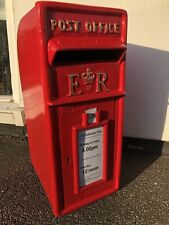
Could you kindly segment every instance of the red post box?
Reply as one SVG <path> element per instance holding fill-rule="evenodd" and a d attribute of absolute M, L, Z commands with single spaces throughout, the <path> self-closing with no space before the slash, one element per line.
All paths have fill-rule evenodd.
<path fill-rule="evenodd" d="M 34 8 L 23 17 L 19 25 L 18 38 L 18 51 L 21 80 L 22 85 L 30 150 L 31 161 L 48 197 L 55 215 L 60 216 L 105 196 L 117 190 L 119 186 L 121 155 L 123 112 L 125 89 L 124 85 L 125 67 L 127 15 L 125 10 L 76 5 L 71 4 L 48 2 L 37 2 Z"/>

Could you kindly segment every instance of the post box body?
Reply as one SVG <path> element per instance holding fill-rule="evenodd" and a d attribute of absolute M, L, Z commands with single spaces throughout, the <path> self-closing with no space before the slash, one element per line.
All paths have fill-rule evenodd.
<path fill-rule="evenodd" d="M 34 8 L 23 17 L 20 23 L 18 33 L 18 53 L 27 127 L 29 140 L 31 161 L 48 197 L 55 215 L 60 216 L 68 213 L 76 209 L 114 192 L 119 188 L 120 175 L 124 99 L 125 91 L 125 66 L 127 13 L 123 10 L 83 6 L 71 4 L 48 2 L 37 2 Z"/>

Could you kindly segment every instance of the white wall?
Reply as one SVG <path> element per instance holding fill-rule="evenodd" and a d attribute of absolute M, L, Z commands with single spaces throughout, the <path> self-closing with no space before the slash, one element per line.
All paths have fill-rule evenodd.
<path fill-rule="evenodd" d="M 125 117 L 125 135 L 128 136 L 164 140 L 169 141 L 169 63 L 169 1 L 167 0 L 141 0 L 137 1 L 133 0 L 107 0 L 101 1 L 95 0 L 91 1 L 85 0 L 74 0 L 70 1 L 66 0 L 64 2 L 92 5 L 123 8 L 127 10 L 128 14 L 128 41 L 127 66 L 127 75 L 126 75 L 127 91 Z M 21 17 L 34 6 L 35 0 L 31 0 L 27 1 L 23 0 L 13 0 L 15 35 L 17 34 L 18 25 Z"/>

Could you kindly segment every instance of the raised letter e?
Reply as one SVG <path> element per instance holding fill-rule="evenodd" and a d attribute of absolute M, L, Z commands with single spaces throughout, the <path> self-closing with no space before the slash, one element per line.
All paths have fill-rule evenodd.
<path fill-rule="evenodd" d="M 77 91 L 76 92 L 76 88 L 80 87 L 79 86 L 79 82 L 76 80 L 75 79 L 75 78 L 79 78 L 81 76 L 78 74 L 70 74 L 69 76 L 68 74 L 69 82 L 69 92 L 68 96 L 74 96 L 82 94 L 82 91 L 81 90 Z"/>

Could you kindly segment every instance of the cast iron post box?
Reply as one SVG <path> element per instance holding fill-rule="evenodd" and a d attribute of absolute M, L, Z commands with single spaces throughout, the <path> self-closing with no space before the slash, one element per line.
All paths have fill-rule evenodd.
<path fill-rule="evenodd" d="M 49 2 L 37 2 L 34 8 L 23 17 L 19 25 L 18 38 L 18 51 L 21 80 L 22 85 L 30 150 L 31 161 L 48 197 L 55 215 L 60 216 L 105 196 L 117 190 L 119 186 L 121 155 L 123 112 L 125 89 L 124 85 L 125 67 L 127 15 L 125 10 L 76 5 L 72 4 Z"/>

